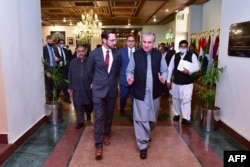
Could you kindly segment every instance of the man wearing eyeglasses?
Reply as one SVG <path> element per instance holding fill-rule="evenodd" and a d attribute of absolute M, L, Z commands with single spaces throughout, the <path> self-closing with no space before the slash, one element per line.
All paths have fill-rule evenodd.
<path fill-rule="evenodd" d="M 103 152 L 103 145 L 107 146 L 110 145 L 111 129 L 112 122 L 117 94 L 118 94 L 118 80 L 120 68 L 120 55 L 118 50 L 114 49 L 117 41 L 115 33 L 110 30 L 104 30 L 101 35 L 102 41 L 102 46 L 97 48 L 90 53 L 88 60 L 87 69 L 89 78 L 91 82 L 94 110 L 95 119 L 94 126 L 94 134 L 96 151 L 95 153 L 96 159 L 101 159 Z"/>
<path fill-rule="evenodd" d="M 179 42 L 179 52 L 174 55 L 171 59 L 168 69 L 168 73 L 167 86 L 170 90 L 171 87 L 172 98 L 174 109 L 174 114 L 173 121 L 179 122 L 180 118 L 180 114 L 182 117 L 182 125 L 187 126 L 191 126 L 191 117 L 190 119 L 191 111 L 191 102 L 192 98 L 193 88 L 194 79 L 192 75 L 195 72 L 199 71 L 200 67 L 197 57 L 194 53 L 188 51 L 188 42 L 185 40 L 183 40 Z"/>
<path fill-rule="evenodd" d="M 127 99 L 130 94 L 131 97 L 131 85 L 128 85 L 126 75 L 126 70 L 131 57 L 132 57 L 133 53 L 139 48 L 135 48 L 135 38 L 133 35 L 129 35 L 126 39 L 126 47 L 125 47 L 120 50 L 121 62 L 120 81 L 119 87 L 120 89 L 120 114 L 123 118 L 125 115 L 125 108 L 127 103 Z M 132 97 L 131 98 L 131 105 L 130 118 L 131 122 L 133 120 L 133 116 Z"/>

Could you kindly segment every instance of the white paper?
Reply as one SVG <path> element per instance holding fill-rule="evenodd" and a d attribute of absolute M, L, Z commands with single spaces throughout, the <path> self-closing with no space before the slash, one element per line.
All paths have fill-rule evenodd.
<path fill-rule="evenodd" d="M 190 69 L 192 65 L 192 63 L 188 61 L 184 60 L 181 59 L 178 65 L 177 70 L 182 71 L 184 70 L 184 68 L 190 71 Z"/>

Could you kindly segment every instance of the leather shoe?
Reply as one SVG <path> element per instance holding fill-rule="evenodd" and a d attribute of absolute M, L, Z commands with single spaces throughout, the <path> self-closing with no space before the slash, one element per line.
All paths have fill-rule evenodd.
<path fill-rule="evenodd" d="M 82 128 L 82 127 L 86 125 L 82 122 L 81 122 L 77 124 L 75 128 L 78 129 Z"/>
<path fill-rule="evenodd" d="M 185 126 L 190 127 L 192 125 L 191 121 L 190 121 L 186 119 L 182 119 L 182 125 Z"/>
<path fill-rule="evenodd" d="M 173 121 L 179 122 L 180 116 L 179 115 L 175 115 L 173 118 Z"/>
<path fill-rule="evenodd" d="M 103 154 L 102 148 L 96 148 L 96 152 L 95 153 L 96 159 L 101 159 L 102 158 L 102 154 Z"/>
<path fill-rule="evenodd" d="M 142 149 L 140 152 L 140 158 L 142 159 L 146 159 L 147 157 L 147 147 L 146 149 Z"/>
<path fill-rule="evenodd" d="M 103 143 L 105 146 L 109 146 L 110 144 L 110 136 L 104 136 Z"/>

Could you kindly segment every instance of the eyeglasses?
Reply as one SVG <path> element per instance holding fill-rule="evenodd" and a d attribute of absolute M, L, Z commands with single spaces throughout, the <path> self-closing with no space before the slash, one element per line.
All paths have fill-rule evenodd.
<path fill-rule="evenodd" d="M 117 39 L 108 39 L 108 41 L 115 42 L 117 42 Z"/>
<path fill-rule="evenodd" d="M 133 40 L 127 40 L 127 42 L 136 42 Z"/>

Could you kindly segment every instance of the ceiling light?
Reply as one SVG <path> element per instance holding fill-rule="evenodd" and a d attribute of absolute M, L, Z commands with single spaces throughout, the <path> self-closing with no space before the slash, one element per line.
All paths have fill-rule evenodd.
<path fill-rule="evenodd" d="M 131 24 L 131 20 L 129 18 L 128 20 L 128 26 L 132 25 Z"/>
<path fill-rule="evenodd" d="M 168 12 L 170 10 L 166 9 L 165 11 Z"/>
<path fill-rule="evenodd" d="M 67 19 L 63 18 L 63 22 L 66 22 L 66 20 Z"/>
<path fill-rule="evenodd" d="M 156 16 L 154 14 L 153 21 L 154 22 L 158 21 L 156 20 Z"/>
<path fill-rule="evenodd" d="M 99 37 L 102 31 L 102 23 L 98 20 L 98 16 L 96 13 L 95 15 L 92 9 L 87 12 L 83 13 L 81 17 L 81 21 L 79 22 L 77 22 L 77 29 L 73 31 L 73 33 L 75 36 L 77 40 L 83 40 L 87 38 L 90 38 L 94 36 L 95 36 Z"/>

